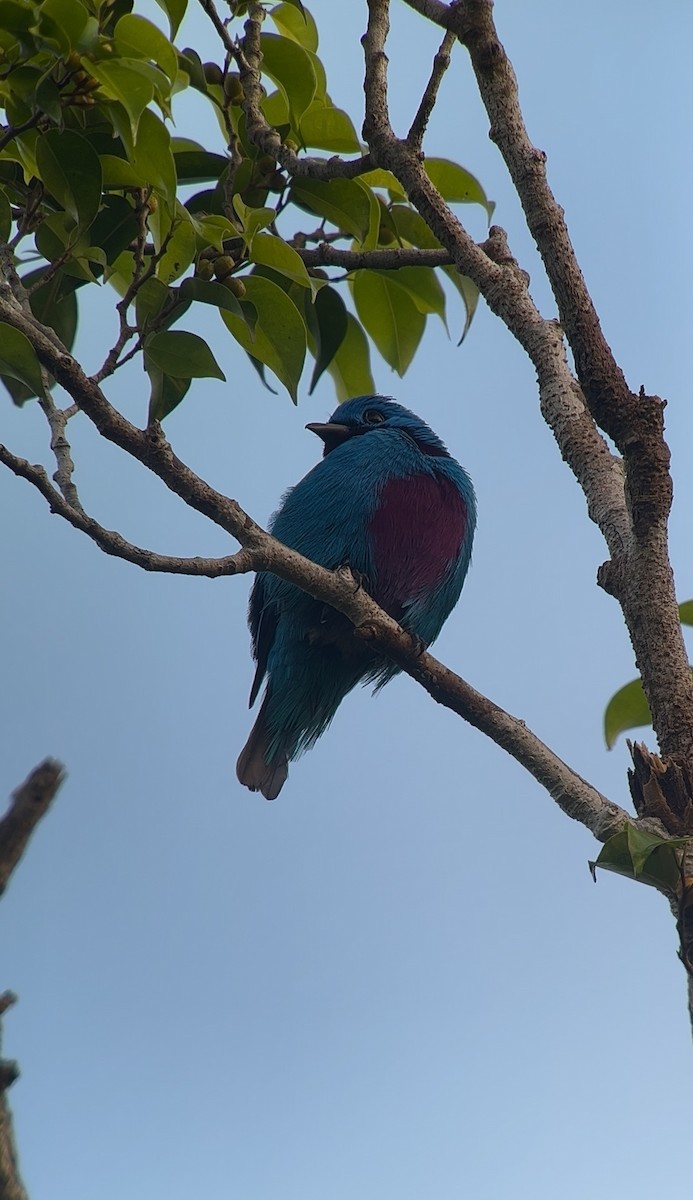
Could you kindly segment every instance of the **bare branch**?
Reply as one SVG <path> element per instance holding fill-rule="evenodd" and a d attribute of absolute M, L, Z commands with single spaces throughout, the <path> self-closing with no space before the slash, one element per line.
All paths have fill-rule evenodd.
<path fill-rule="evenodd" d="M 35 827 L 47 811 L 64 778 L 63 766 L 53 760 L 47 759 L 32 771 L 22 785 L 13 793 L 8 811 L 0 821 L 0 894 L 4 892 L 12 872 L 20 859 Z"/>
<path fill-rule="evenodd" d="M 572 251 L 561 212 L 545 182 L 544 154 L 531 147 L 522 123 L 514 74 L 493 27 L 490 0 L 468 0 L 448 8 L 407 0 L 413 7 L 454 30 L 469 46 L 496 140 L 507 159 L 565 319 L 583 390 L 572 379 L 552 323 L 544 321 L 531 300 L 521 271 L 492 264 L 474 243 L 431 184 L 418 158 L 391 130 L 387 109 L 385 38 L 388 30 L 386 0 L 370 0 L 368 31 L 363 40 L 366 62 L 366 120 L 364 128 L 375 161 L 395 174 L 439 241 L 449 250 L 460 270 L 474 280 L 487 302 L 525 348 L 537 370 L 543 409 L 562 452 L 586 492 L 591 517 L 598 518 L 613 560 L 599 581 L 620 600 L 664 759 L 693 764 L 693 686 L 680 625 L 667 546 L 667 521 L 672 492 L 668 450 L 663 438 L 663 404 L 657 399 L 631 395 L 604 339 Z M 618 480 L 613 460 L 593 421 L 608 432 L 624 455 L 625 481 Z M 595 462 L 584 456 L 575 459 L 576 448 L 591 443 Z M 554 404 L 558 394 L 571 401 L 567 406 Z M 610 479 L 608 498 L 598 491 Z M 557 265 L 567 255 L 566 266 Z"/>
<path fill-rule="evenodd" d="M 50 391 L 51 381 L 48 371 L 42 367 L 43 393 L 38 395 L 38 403 L 45 416 L 49 426 L 51 435 L 50 447 L 54 454 L 56 462 L 56 471 L 53 477 L 66 501 L 75 509 L 81 509 L 81 504 L 77 490 L 73 480 L 74 466 L 70 445 L 65 434 L 67 419 L 63 410 L 56 406 Z M 33 319 L 28 294 L 15 270 L 11 252 L 8 247 L 3 243 L 0 247 L 0 295 L 6 295 L 8 302 Z M 60 346 L 59 340 L 51 329 L 50 334 L 54 342 Z"/>
<path fill-rule="evenodd" d="M 28 1200 L 26 1191 L 19 1174 L 18 1159 L 11 1112 L 6 1096 L 6 1091 L 19 1075 L 18 1068 L 14 1062 L 0 1058 L 0 1197 L 4 1200 Z M 0 1018 L 16 1001 L 16 995 L 7 991 L 0 995 Z M 1 1027 L 0 1029 L 0 1049 L 1 1047 Z"/>
<path fill-rule="evenodd" d="M 454 34 L 448 31 L 445 35 L 439 49 L 434 58 L 432 72 L 406 139 L 411 149 L 416 151 L 420 150 L 425 132 L 431 115 L 436 102 L 439 88 L 444 74 L 450 64 L 452 47 L 456 39 Z"/>
<path fill-rule="evenodd" d="M 0 444 L 0 463 L 8 467 L 15 475 L 30 482 L 46 499 L 52 512 L 60 516 L 76 529 L 86 534 L 102 550 L 110 556 L 121 558 L 149 572 L 175 574 L 214 578 L 233 575 L 262 568 L 253 557 L 248 558 L 248 551 L 242 559 L 238 553 L 220 558 L 188 557 L 164 555 L 142 548 L 129 542 L 118 533 L 105 528 L 81 509 L 73 509 L 52 486 L 44 469 L 12 454 L 5 446 Z"/>

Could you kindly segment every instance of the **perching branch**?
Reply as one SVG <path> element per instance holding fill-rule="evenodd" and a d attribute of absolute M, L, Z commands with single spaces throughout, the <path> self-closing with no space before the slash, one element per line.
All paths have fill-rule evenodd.
<path fill-rule="evenodd" d="M 346 615 L 361 635 L 425 687 L 428 693 L 487 734 L 535 776 L 567 814 L 584 823 L 602 841 L 628 818 L 625 811 L 612 804 L 568 767 L 524 725 L 477 692 L 428 653 L 420 654 L 410 638 L 361 588 L 355 588 L 351 573 L 328 571 L 282 545 L 263 530 L 235 502 L 215 491 L 177 458 L 157 424 L 140 431 L 111 406 L 96 383 L 85 376 L 77 362 L 63 349 L 60 353 L 36 319 L 0 298 L 0 316 L 29 336 L 39 358 L 108 441 L 114 442 L 158 476 L 173 492 L 235 537 L 244 548 L 236 555 L 214 563 L 214 574 L 233 574 L 251 570 L 270 570 Z M 40 467 L 32 467 L 3 449 L 0 459 L 38 488 L 54 510 L 93 538 L 105 550 L 134 561 L 150 555 L 97 525 L 91 518 L 68 513 Z M 174 573 L 207 574 L 193 561 L 151 555 L 149 570 L 169 569 Z"/>
<path fill-rule="evenodd" d="M 478 692 L 428 652 L 421 652 L 410 636 L 359 587 L 348 570 L 328 571 L 282 545 L 258 526 L 232 501 L 220 496 L 219 524 L 235 524 L 235 535 L 244 547 L 238 554 L 215 560 L 198 558 L 188 559 L 159 555 L 128 544 L 119 535 L 103 529 L 91 518 L 67 512 L 65 502 L 51 487 L 43 469 L 24 462 L 0 446 L 0 460 L 32 484 L 47 498 L 52 509 L 94 540 L 102 549 L 148 570 L 214 577 L 269 569 L 345 614 L 356 628 L 356 635 L 368 640 L 375 649 L 393 660 L 437 701 L 486 734 L 531 773 L 567 815 L 586 825 L 601 842 L 621 828 L 630 815 L 609 801 L 557 757 L 527 726 Z"/>

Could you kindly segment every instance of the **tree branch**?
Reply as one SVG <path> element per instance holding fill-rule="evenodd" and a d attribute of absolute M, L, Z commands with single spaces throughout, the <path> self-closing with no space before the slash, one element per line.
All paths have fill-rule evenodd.
<path fill-rule="evenodd" d="M 281 138 L 265 119 L 260 105 L 264 96 L 260 72 L 261 55 L 260 44 L 260 29 L 264 13 L 260 5 L 251 4 L 249 17 L 245 25 L 245 36 L 242 47 L 231 37 L 212 0 L 200 0 L 200 5 L 213 24 L 227 53 L 233 60 L 238 68 L 244 94 L 243 107 L 246 116 L 248 138 L 264 153 L 273 157 L 292 177 L 307 177 L 327 181 L 337 178 L 354 178 L 374 168 L 369 153 L 353 160 L 345 160 L 336 155 L 328 159 L 308 156 L 300 157 L 282 142 Z"/>
<path fill-rule="evenodd" d="M 66 352 L 59 356 L 53 344 L 27 323 L 37 352 L 103 434 L 153 471 L 170 489 L 233 535 L 244 548 L 236 555 L 208 564 L 216 574 L 233 574 L 251 570 L 270 570 L 346 615 L 357 629 L 357 635 L 368 638 L 374 649 L 390 657 L 436 699 L 478 728 L 519 761 L 547 789 L 565 813 L 582 822 L 602 841 L 629 819 L 627 813 L 604 798 L 549 750 L 522 722 L 510 716 L 427 653 L 421 654 L 412 640 L 362 589 L 355 586 L 350 572 L 328 571 L 279 543 L 256 524 L 236 503 L 213 490 L 176 457 L 157 425 L 140 432 L 110 406 L 97 387 Z M 2 449 L 0 459 L 38 488 L 57 512 L 94 539 L 102 548 L 137 562 L 138 555 L 150 559 L 148 569 L 170 569 L 176 573 L 207 574 L 198 564 L 205 560 L 180 560 L 151 555 L 96 525 L 93 520 L 65 510 L 64 500 L 52 489 L 42 468 L 29 465 Z M 27 318 L 10 309 L 13 319 L 25 326 Z M 0 319 L 5 314 L 0 300 Z"/>
<path fill-rule="evenodd" d="M 568 326 L 582 391 L 567 368 L 563 348 L 552 323 L 543 320 L 527 292 L 526 281 L 515 265 L 497 265 L 476 246 L 429 180 L 417 155 L 394 135 L 388 118 L 385 40 L 389 29 L 387 0 L 370 0 L 368 29 L 364 38 L 366 110 L 365 133 L 374 160 L 397 176 L 411 200 L 462 272 L 472 278 L 487 302 L 523 346 L 537 369 L 542 406 L 563 455 L 583 487 L 590 511 L 604 535 L 614 563 L 599 579 L 620 600 L 663 756 L 674 763 L 693 767 L 693 686 L 680 626 L 667 547 L 667 520 L 671 497 L 668 450 L 663 439 L 662 403 L 656 398 L 632 397 L 618 368 L 611 370 L 612 357 L 600 328 L 573 255 L 561 213 L 545 182 L 544 155 L 529 144 L 520 115 L 514 74 L 493 28 L 490 0 L 469 0 L 450 6 L 407 0 L 412 7 L 456 32 L 470 47 L 497 142 L 513 164 L 511 172 L 559 300 L 559 309 Z M 612 436 L 624 455 L 625 482 L 620 477 L 595 420 Z M 590 444 L 594 462 L 583 453 Z M 556 264 L 567 253 L 567 267 Z"/>
<path fill-rule="evenodd" d="M 456 36 L 448 30 L 445 35 L 439 49 L 434 58 L 433 68 L 418 109 L 406 139 L 409 146 L 416 151 L 420 150 L 425 132 L 431 115 L 436 102 L 439 88 L 444 74 L 450 64 L 452 47 Z"/>
<path fill-rule="evenodd" d="M 324 241 L 313 249 L 294 247 L 307 267 L 336 266 L 348 271 L 363 269 L 377 269 L 394 270 L 404 267 L 438 267 L 453 264 L 453 258 L 445 248 L 435 249 L 402 248 L 380 249 L 369 251 L 351 251 L 339 249 Z"/>
<path fill-rule="evenodd" d="M 19 1173 L 18 1159 L 11 1112 L 6 1095 L 7 1090 L 19 1075 L 16 1063 L 0 1058 L 0 1197 L 4 1200 L 29 1200 Z M 0 1047 L 1 1049 L 2 1018 L 7 1009 L 17 1001 L 13 993 L 6 991 L 0 997 Z"/>
<path fill-rule="evenodd" d="M 47 811 L 64 778 L 64 769 L 55 760 L 47 759 L 32 771 L 25 781 L 12 795 L 8 811 L 0 821 L 0 895 L 4 892 L 12 872 L 20 859 L 35 827 Z"/>
<path fill-rule="evenodd" d="M 8 810 L 0 822 L 0 895 L 4 892 L 12 872 L 21 858 L 35 827 L 48 810 L 64 778 L 64 769 L 54 760 L 46 759 L 30 773 L 28 777 L 12 794 Z M 0 1197 L 4 1200 L 27 1200 L 27 1194 L 20 1177 L 11 1111 L 5 1094 L 19 1073 L 16 1063 L 0 1057 Z M 5 1012 L 17 999 L 10 991 L 0 995 L 0 1050 L 1 1046 L 1 1021 Z"/>

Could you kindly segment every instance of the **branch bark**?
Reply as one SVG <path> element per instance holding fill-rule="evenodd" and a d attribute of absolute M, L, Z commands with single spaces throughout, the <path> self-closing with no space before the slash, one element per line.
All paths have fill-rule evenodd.
<path fill-rule="evenodd" d="M 7 1090 L 19 1075 L 18 1068 L 14 1062 L 0 1058 L 0 1199 L 5 1200 L 29 1200 L 20 1176 L 12 1116 L 6 1094 Z M 1 1028 L 2 1016 L 17 999 L 11 992 L 5 992 L 0 997 L 0 1049 L 1 1047 Z"/>
<path fill-rule="evenodd" d="M 0 821 L 0 895 L 4 892 L 10 877 L 20 859 L 37 824 L 48 810 L 64 778 L 64 770 L 58 762 L 48 758 L 32 771 L 25 781 L 12 795 L 8 811 Z"/>
<path fill-rule="evenodd" d="M 472 278 L 488 303 L 528 353 L 537 370 L 542 408 L 562 452 L 585 492 L 590 513 L 604 534 L 612 561 L 598 580 L 621 604 L 665 764 L 690 772 L 693 767 L 693 686 L 681 630 L 668 551 L 667 523 L 672 493 L 668 449 L 663 437 L 663 405 L 659 398 L 631 394 L 604 338 L 569 239 L 563 216 L 546 182 L 545 155 L 531 145 L 521 117 L 514 71 L 496 35 L 490 0 L 465 0 L 449 6 L 430 0 L 405 0 L 419 12 L 455 33 L 468 47 L 491 124 L 491 134 L 503 153 L 549 276 L 576 364 L 578 380 L 568 370 L 560 336 L 535 308 L 520 272 L 494 264 L 471 239 L 429 180 L 419 156 L 396 137 L 390 123 L 387 101 L 387 57 L 384 49 L 389 27 L 387 0 L 369 0 L 369 27 L 364 37 L 366 110 L 364 134 L 377 164 L 393 172 L 440 242 L 449 250 L 460 270 Z M 597 426 L 611 437 L 623 456 L 623 478 Z"/>
<path fill-rule="evenodd" d="M 531 144 L 520 107 L 516 74 L 494 27 L 492 0 L 461 0 L 449 6 L 434 0 L 404 0 L 411 8 L 456 35 L 468 49 L 490 125 L 489 133 L 503 156 L 558 304 L 560 320 L 573 353 L 579 384 L 593 421 L 613 440 L 623 459 L 623 500 L 628 518 L 618 542 L 608 541 L 611 563 L 598 580 L 620 602 L 664 760 L 681 769 L 693 770 L 693 683 L 683 640 L 668 550 L 667 525 L 673 492 L 669 470 L 669 449 L 664 440 L 664 405 L 658 396 L 635 395 L 629 388 L 605 337 L 577 261 L 562 210 L 547 182 L 546 154 Z M 376 139 L 371 151 L 382 166 L 388 166 L 402 183 L 407 175 L 409 196 L 425 218 L 433 210 L 438 226 L 433 230 L 449 249 L 460 234 L 451 221 L 446 241 L 441 235 L 446 223 L 437 200 L 418 179 L 418 197 L 409 187 L 417 187 L 416 168 L 394 138 L 382 100 L 382 83 L 376 78 L 383 72 L 387 3 L 373 0 L 366 55 L 371 61 L 372 86 L 367 91 L 367 117 Z M 494 306 L 493 289 L 469 272 L 488 302 L 529 353 L 542 383 L 542 373 L 529 323 L 508 320 L 507 305 Z"/>

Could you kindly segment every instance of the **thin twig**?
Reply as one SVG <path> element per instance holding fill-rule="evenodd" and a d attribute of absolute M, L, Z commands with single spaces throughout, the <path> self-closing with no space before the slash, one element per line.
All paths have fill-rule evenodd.
<path fill-rule="evenodd" d="M 51 434 L 50 447 L 54 454 L 56 462 L 56 470 L 53 477 L 66 501 L 78 511 L 81 507 L 81 502 L 73 479 L 74 469 L 70 445 L 65 434 L 67 419 L 63 410 L 56 406 L 50 391 L 51 379 L 46 368 L 42 365 L 42 374 L 43 389 L 38 395 L 38 403 L 46 418 Z M 4 275 L 9 292 L 8 299 L 29 317 L 33 318 L 28 294 L 14 267 L 10 250 L 5 244 L 0 244 L 0 278 Z M 61 346 L 56 334 L 50 329 L 50 335 L 54 343 Z"/>
<path fill-rule="evenodd" d="M 105 528 L 83 510 L 72 508 L 52 485 L 43 467 L 33 464 L 15 455 L 0 443 L 0 462 L 7 467 L 17 476 L 31 483 L 47 501 L 52 512 L 61 517 L 76 529 L 86 534 L 105 553 L 129 562 L 147 571 L 214 578 L 234 575 L 258 568 L 254 560 L 248 560 L 247 556 L 241 559 L 236 554 L 218 558 L 190 557 L 162 555 L 129 542 L 118 533 Z"/>
<path fill-rule="evenodd" d="M 213 24 L 227 53 L 236 62 L 244 92 L 243 106 L 246 115 L 248 137 L 262 152 L 271 156 L 293 177 L 308 177 L 326 181 L 337 178 L 355 178 L 373 169 L 375 165 L 369 154 L 348 161 L 336 155 L 328 159 L 309 156 L 300 157 L 289 147 L 284 144 L 275 129 L 267 123 L 261 108 L 264 91 L 261 82 L 260 24 L 264 14 L 259 5 L 251 5 L 251 12 L 245 27 L 245 37 L 242 47 L 231 37 L 212 0 L 200 0 L 200 5 Z"/>
<path fill-rule="evenodd" d="M 372 269 L 395 270 L 405 267 L 439 267 L 453 264 L 454 260 L 445 248 L 434 249 L 402 248 L 397 247 L 367 251 L 353 251 L 341 250 L 323 242 L 314 249 L 295 248 L 305 264 L 310 267 L 333 266 L 349 271 L 360 269 Z"/>
<path fill-rule="evenodd" d="M 28 119 L 23 123 L 17 126 L 6 126 L 0 137 L 0 153 L 16 137 L 29 130 L 35 127 L 44 115 L 41 111 L 37 111 Z"/>
<path fill-rule="evenodd" d="M 439 48 L 434 58 L 431 75 L 427 84 L 418 109 L 411 126 L 406 140 L 411 149 L 415 151 L 420 151 L 425 132 L 431 115 L 436 102 L 439 88 L 444 74 L 450 64 L 452 47 L 456 40 L 454 33 L 447 31 Z"/>

